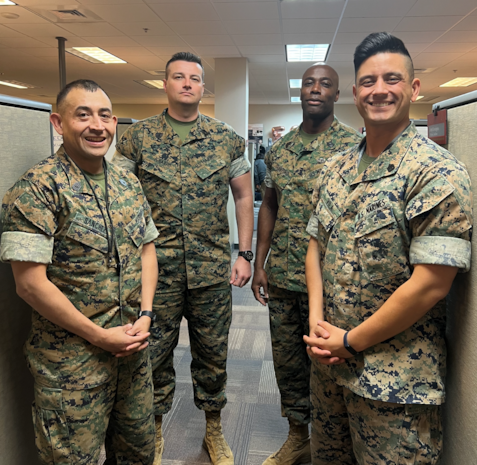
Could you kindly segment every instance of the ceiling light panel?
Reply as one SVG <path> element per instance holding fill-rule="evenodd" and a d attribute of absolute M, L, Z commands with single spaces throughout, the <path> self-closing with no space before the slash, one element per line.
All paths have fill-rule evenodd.
<path fill-rule="evenodd" d="M 329 48 L 329 44 L 286 44 L 286 52 L 287 62 L 325 62 Z"/>
<path fill-rule="evenodd" d="M 35 86 L 18 81 L 12 80 L 3 80 L 5 81 L 0 81 L 0 84 L 3 85 L 16 88 L 23 89 L 32 88 L 36 88 L 36 86 Z"/>
<path fill-rule="evenodd" d="M 68 48 L 65 50 L 69 53 L 79 57 L 93 63 L 115 64 L 122 63 L 127 63 L 127 62 L 111 54 L 100 48 L 96 47 L 74 47 L 72 48 Z"/>
<path fill-rule="evenodd" d="M 8 0 L 0 0 L 0 6 L 12 5 L 16 5 L 17 4 Z"/>
<path fill-rule="evenodd" d="M 421 95 L 417 97 L 416 101 L 418 101 L 424 98 L 424 96 L 421 96 Z"/>
<path fill-rule="evenodd" d="M 144 86 L 148 88 L 156 90 L 159 89 L 163 89 L 163 81 L 161 80 L 135 80 L 133 81 Z"/>
<path fill-rule="evenodd" d="M 467 87 L 473 85 L 477 83 L 477 77 L 459 77 L 461 78 L 456 78 L 441 85 L 439 86 L 442 87 Z"/>
<path fill-rule="evenodd" d="M 302 79 L 289 79 L 289 84 L 291 89 L 297 88 L 301 88 L 302 84 Z"/>
<path fill-rule="evenodd" d="M 300 97 L 294 97 L 292 96 L 290 101 L 292 102 L 290 103 L 299 103 L 300 101 Z"/>

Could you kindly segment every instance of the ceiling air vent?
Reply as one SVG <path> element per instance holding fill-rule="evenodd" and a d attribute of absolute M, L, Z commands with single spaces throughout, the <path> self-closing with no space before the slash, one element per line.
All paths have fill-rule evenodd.
<path fill-rule="evenodd" d="M 54 23 L 82 23 L 103 21 L 101 18 L 91 11 L 83 7 L 75 5 L 70 7 L 55 5 L 46 5 L 42 8 L 29 8 L 29 10 Z"/>
<path fill-rule="evenodd" d="M 159 76 L 159 79 L 165 79 L 165 70 L 146 70 L 146 72 L 150 74 L 155 76 Z"/>
<path fill-rule="evenodd" d="M 79 17 L 80 18 L 87 18 L 87 16 L 79 11 L 75 9 L 72 9 L 68 10 L 52 10 L 51 13 L 58 17 L 61 20 L 75 20 Z"/>

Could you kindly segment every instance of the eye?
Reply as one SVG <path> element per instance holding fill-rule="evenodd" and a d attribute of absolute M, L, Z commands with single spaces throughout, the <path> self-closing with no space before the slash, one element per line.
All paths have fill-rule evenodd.
<path fill-rule="evenodd" d="M 366 80 L 362 81 L 361 85 L 365 87 L 369 87 L 373 85 L 374 83 L 374 81 L 370 79 L 364 79 Z"/>

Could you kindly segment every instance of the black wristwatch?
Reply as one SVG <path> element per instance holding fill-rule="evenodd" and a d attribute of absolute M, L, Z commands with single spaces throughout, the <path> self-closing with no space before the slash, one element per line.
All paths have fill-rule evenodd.
<path fill-rule="evenodd" d="M 354 349 L 348 342 L 347 336 L 348 336 L 349 331 L 347 331 L 344 335 L 343 340 L 344 346 L 346 350 L 354 356 L 358 355 L 360 353 Z"/>
<path fill-rule="evenodd" d="M 253 261 L 254 255 L 252 251 L 239 251 L 237 255 L 242 257 L 249 262 Z"/>
<path fill-rule="evenodd" d="M 141 310 L 139 313 L 138 318 L 141 318 L 142 316 L 146 316 L 151 318 L 151 323 L 155 321 L 156 317 L 156 316 L 153 311 L 145 310 Z"/>

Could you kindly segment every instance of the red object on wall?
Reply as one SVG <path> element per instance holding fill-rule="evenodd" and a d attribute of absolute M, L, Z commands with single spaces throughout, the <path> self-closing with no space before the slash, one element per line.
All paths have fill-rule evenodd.
<path fill-rule="evenodd" d="M 447 109 L 437 111 L 437 114 L 432 113 L 427 116 L 428 126 L 428 137 L 439 145 L 443 145 L 447 144 Z"/>

